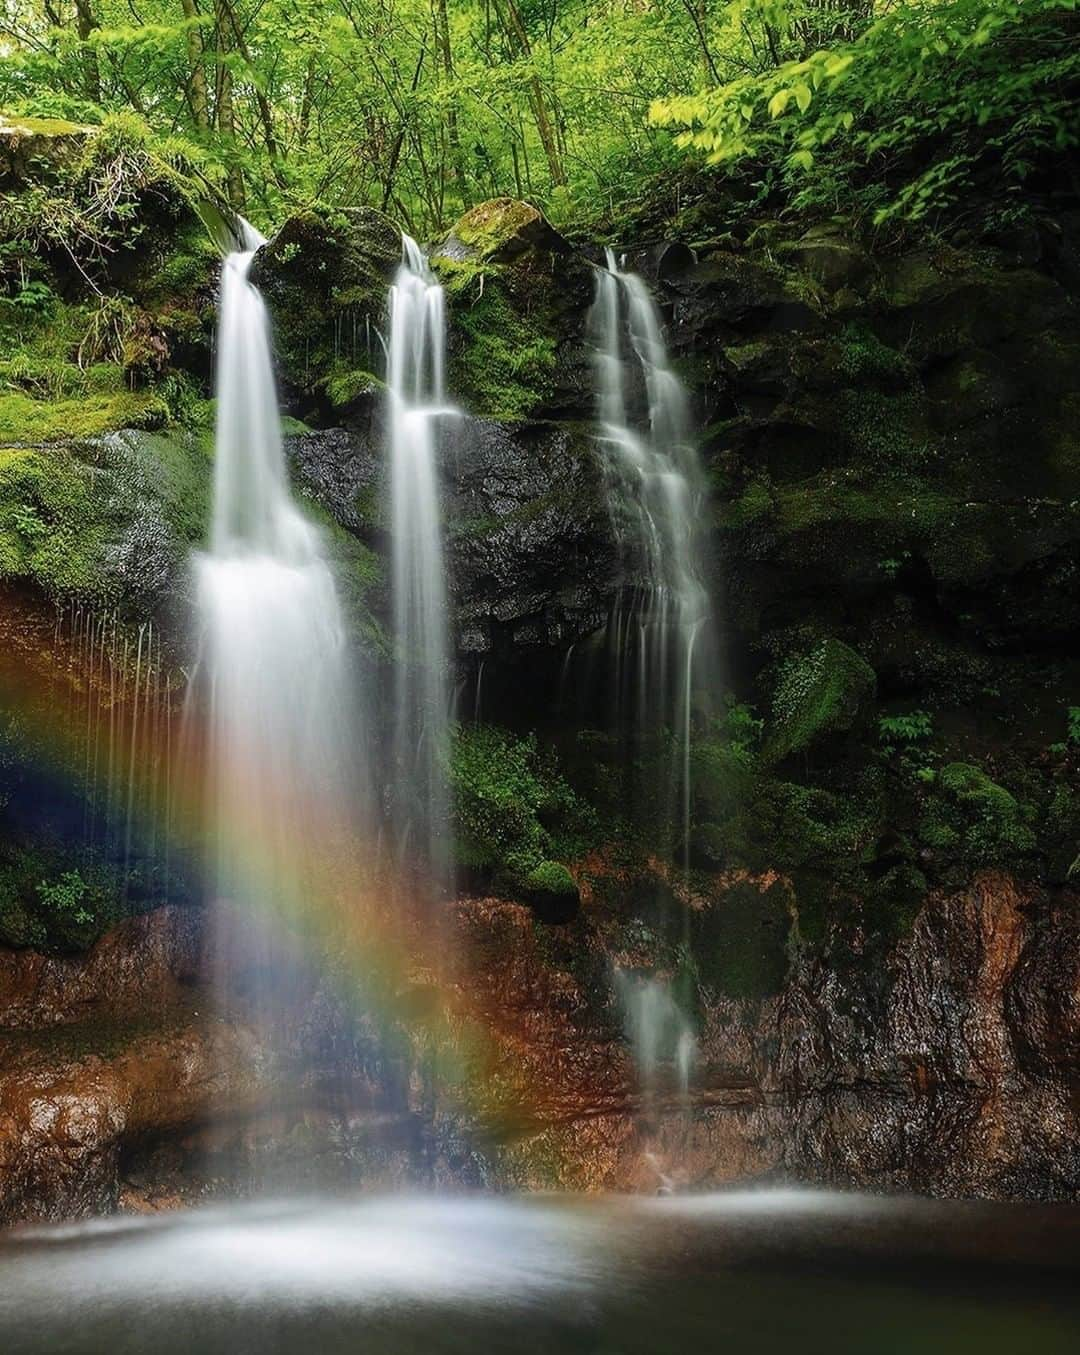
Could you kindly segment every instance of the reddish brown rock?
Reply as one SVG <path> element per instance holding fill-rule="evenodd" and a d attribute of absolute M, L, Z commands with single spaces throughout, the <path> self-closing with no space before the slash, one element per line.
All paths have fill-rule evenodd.
<path fill-rule="evenodd" d="M 266 1090 L 259 1048 L 250 1032 L 201 1016 L 176 1014 L 164 1024 L 129 1025 L 122 1022 L 77 1024 L 34 1034 L 6 1032 L 0 1038 L 0 1222 L 106 1213 L 116 1207 L 120 1191 L 121 1150 L 144 1134 L 157 1134 L 191 1124 L 209 1113 L 234 1114 L 256 1105 Z"/>
<path fill-rule="evenodd" d="M 90 1014 L 118 1014 L 170 1007 L 185 998 L 199 978 L 203 933 L 201 912 L 169 906 L 129 919 L 100 938 L 86 954 L 54 956 L 27 950 L 0 949 L 0 1028 L 39 1029 L 86 1019 Z"/>

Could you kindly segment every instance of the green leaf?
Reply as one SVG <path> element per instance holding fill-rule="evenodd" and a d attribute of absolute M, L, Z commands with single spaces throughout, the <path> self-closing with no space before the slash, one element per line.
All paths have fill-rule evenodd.
<path fill-rule="evenodd" d="M 774 119 L 782 115 L 785 111 L 792 94 L 792 90 L 779 90 L 769 101 L 768 109 L 770 116 Z"/>
<path fill-rule="evenodd" d="M 801 112 L 805 113 L 809 107 L 812 99 L 812 94 L 810 88 L 805 84 L 798 84 L 794 90 L 794 96 L 797 104 Z"/>

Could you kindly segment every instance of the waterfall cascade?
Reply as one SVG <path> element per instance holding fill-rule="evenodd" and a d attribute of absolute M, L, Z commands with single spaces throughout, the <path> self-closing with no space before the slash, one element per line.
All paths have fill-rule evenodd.
<path fill-rule="evenodd" d="M 405 234 L 402 259 L 390 295 L 389 365 L 393 617 L 396 645 L 394 744 L 397 822 L 400 846 L 408 860 L 428 873 L 436 887 L 448 881 L 446 758 L 449 715 L 446 596 L 437 458 L 440 421 L 456 412 L 448 405 L 445 392 L 445 322 L 443 293 L 417 243 Z"/>
<path fill-rule="evenodd" d="M 673 996 L 670 983 L 657 977 L 637 978 L 620 970 L 616 972 L 616 987 L 637 1069 L 642 1094 L 647 1110 L 654 1111 L 656 1099 L 663 1090 L 661 1080 L 665 1069 L 674 1068 L 675 1086 L 682 1103 L 687 1101 L 697 1050 L 697 1042 L 690 1023 Z"/>
<path fill-rule="evenodd" d="M 610 511 L 627 575 L 638 581 L 621 595 L 609 628 L 615 659 L 616 720 L 636 745 L 665 734 L 676 741 L 680 755 L 665 757 L 661 789 L 666 820 L 681 824 L 681 851 L 687 853 L 689 798 L 689 736 L 694 691 L 707 686 L 710 644 L 706 634 L 711 611 L 703 555 L 704 474 L 691 440 L 687 395 L 670 365 L 657 306 L 640 276 L 621 271 L 611 249 L 607 251 L 606 268 L 599 269 L 590 326 L 594 342 L 599 442 L 602 449 Z"/>
<path fill-rule="evenodd" d="M 324 864 L 347 804 L 354 815 L 358 791 L 350 771 L 358 747 L 346 658 L 345 625 L 320 533 L 291 499 L 282 440 L 266 308 L 247 274 L 262 238 L 244 222 L 242 248 L 226 256 L 222 274 L 217 352 L 217 411 L 213 521 L 210 549 L 195 558 L 200 646 L 198 680 L 209 709 L 210 812 L 215 890 L 223 911 L 225 982 L 237 968 L 260 975 L 253 995 L 262 1015 L 273 1021 L 281 994 L 267 952 L 270 923 L 287 922 Z"/>

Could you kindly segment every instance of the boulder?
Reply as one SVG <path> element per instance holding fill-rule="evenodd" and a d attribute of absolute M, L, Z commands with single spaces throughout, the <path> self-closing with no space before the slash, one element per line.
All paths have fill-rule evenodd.
<path fill-rule="evenodd" d="M 470 260 L 495 264 L 517 263 L 523 255 L 536 253 L 567 254 L 571 248 L 567 241 L 552 227 L 540 210 L 531 204 L 510 198 L 498 198 L 474 207 L 457 221 L 449 233 L 432 251 L 433 259 L 445 259 L 458 264 Z"/>
<path fill-rule="evenodd" d="M 250 276 L 263 295 L 271 314 L 280 373 L 290 392 L 301 401 L 299 412 L 306 413 L 312 403 L 344 408 L 372 389 L 373 373 L 382 372 L 383 361 L 379 330 L 384 329 L 389 285 L 401 256 L 401 231 L 386 216 L 373 208 L 350 208 L 323 215 L 310 210 L 290 217 L 254 260 Z"/>

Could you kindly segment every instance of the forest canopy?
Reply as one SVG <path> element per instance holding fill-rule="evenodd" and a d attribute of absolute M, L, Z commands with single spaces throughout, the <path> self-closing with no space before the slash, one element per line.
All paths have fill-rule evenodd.
<path fill-rule="evenodd" d="M 1059 155 L 1080 136 L 1080 46 L 1074 0 L 0 0 L 0 108 L 9 115 L 97 124 L 120 115 L 137 118 L 222 188 L 255 222 L 272 223 L 298 203 L 379 206 L 423 234 L 433 234 L 474 202 L 503 194 L 533 200 L 559 225 L 609 228 L 661 198 L 669 215 L 681 200 L 725 184 L 743 205 L 779 198 L 802 209 L 844 213 L 872 225 L 930 220 L 950 211 L 973 188 L 987 189 L 1006 218 L 1034 193 L 1052 194 Z"/>

